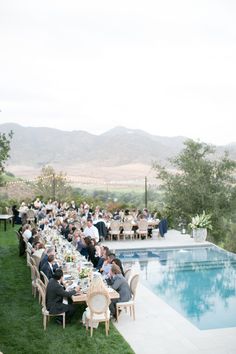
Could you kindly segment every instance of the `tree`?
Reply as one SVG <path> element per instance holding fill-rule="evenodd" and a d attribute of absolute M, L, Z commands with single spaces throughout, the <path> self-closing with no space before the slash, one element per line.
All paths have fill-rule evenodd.
<path fill-rule="evenodd" d="M 9 154 L 10 150 L 10 143 L 13 136 L 13 132 L 11 130 L 10 133 L 6 134 L 7 133 L 0 133 L 0 183 L 1 181 L 1 176 L 4 171 L 4 165 L 6 161 L 10 156 Z"/>
<path fill-rule="evenodd" d="M 207 214 L 211 214 L 213 229 L 212 234 L 215 240 L 220 240 L 223 235 L 221 223 L 222 217 L 230 218 L 231 208 L 236 182 L 233 173 L 236 167 L 236 162 L 229 159 L 227 152 L 221 159 L 215 160 L 209 158 L 215 151 L 213 147 L 203 143 L 196 142 L 192 140 L 188 140 L 184 143 L 185 147 L 178 156 L 170 161 L 174 168 L 174 171 L 168 171 L 165 167 L 155 164 L 154 167 L 157 172 L 157 178 L 161 179 L 164 192 L 166 207 L 170 210 L 175 220 L 185 219 L 187 223 L 190 222 L 192 215 L 200 214 L 205 210 Z"/>
<path fill-rule="evenodd" d="M 63 200 L 63 201 L 69 198 L 71 191 L 71 187 L 68 186 L 68 181 L 67 183 L 66 175 L 62 172 L 56 173 L 52 166 L 46 166 L 42 168 L 42 170 L 41 174 L 38 178 L 38 180 L 35 187 L 36 187 L 36 192 L 40 194 L 45 200 L 49 199 L 58 200 Z"/>

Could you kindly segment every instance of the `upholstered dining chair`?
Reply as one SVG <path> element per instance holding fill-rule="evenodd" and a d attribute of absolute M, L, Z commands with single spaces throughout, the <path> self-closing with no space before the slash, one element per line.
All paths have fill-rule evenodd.
<path fill-rule="evenodd" d="M 124 221 L 123 224 L 123 236 L 125 240 L 127 236 L 128 237 L 131 239 L 133 239 L 134 235 L 134 231 L 132 230 L 133 226 L 132 222 L 130 221 Z"/>
<path fill-rule="evenodd" d="M 105 331 L 107 336 L 109 331 L 110 312 L 109 308 L 110 300 L 109 295 L 107 292 L 101 291 L 96 291 L 89 294 L 86 301 L 88 306 L 85 312 L 85 318 L 86 330 L 88 330 L 88 326 L 90 326 L 90 334 L 92 337 L 93 333 L 93 322 L 105 322 Z"/>
<path fill-rule="evenodd" d="M 111 222 L 109 230 L 110 239 L 112 240 L 114 236 L 116 237 L 119 242 L 120 239 L 120 233 L 121 229 L 120 231 L 121 224 L 119 220 L 111 220 Z"/>
<path fill-rule="evenodd" d="M 140 220 L 139 220 L 137 224 L 138 224 L 138 228 L 136 232 L 136 234 L 137 234 L 139 238 L 145 237 L 146 240 L 148 237 L 148 221 L 146 219 L 142 219 Z"/>
<path fill-rule="evenodd" d="M 26 214 L 26 217 L 27 223 L 31 223 L 35 224 L 35 213 L 33 209 L 29 209 Z"/>
<path fill-rule="evenodd" d="M 120 302 L 116 303 L 116 318 L 118 323 L 118 317 L 121 310 L 124 309 L 127 311 L 128 308 L 130 311 L 130 315 L 135 321 L 135 301 L 136 291 L 139 279 L 139 274 L 134 274 L 131 279 L 130 282 L 130 287 L 132 296 L 131 300 L 130 300 L 126 302 Z"/>
<path fill-rule="evenodd" d="M 43 288 L 40 284 L 41 283 L 37 282 L 37 286 L 41 301 L 42 309 L 43 320 L 43 324 L 44 330 L 46 330 L 47 322 L 48 320 L 49 322 L 50 317 L 61 316 L 62 316 L 63 320 L 63 330 L 65 327 L 65 312 L 56 314 L 50 314 L 46 307 L 46 293 Z"/>
<path fill-rule="evenodd" d="M 132 268 L 127 268 L 124 272 L 124 276 L 128 283 L 129 283 L 130 278 L 132 270 Z"/>

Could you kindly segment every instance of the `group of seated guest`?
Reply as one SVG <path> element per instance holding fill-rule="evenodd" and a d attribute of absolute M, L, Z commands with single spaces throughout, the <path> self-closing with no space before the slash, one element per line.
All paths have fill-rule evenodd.
<path fill-rule="evenodd" d="M 109 248 L 100 244 L 101 239 L 106 236 L 106 232 L 104 228 L 106 225 L 99 208 L 96 208 L 96 215 L 94 220 L 91 218 L 93 213 L 89 211 L 86 204 L 83 209 L 89 217 L 83 224 L 72 218 L 80 211 L 75 209 L 72 203 L 64 216 L 58 214 L 59 210 L 65 211 L 65 209 L 56 209 L 56 204 L 50 201 L 45 205 L 37 201 L 34 206 L 38 223 L 37 227 L 33 227 L 35 224 L 24 224 L 21 231 L 24 242 L 32 245 L 31 252 L 32 257 L 38 260 L 38 269 L 46 275 L 49 280 L 46 299 L 47 303 L 47 308 L 50 313 L 66 312 L 67 320 L 73 313 L 73 306 L 69 304 L 67 308 L 62 302 L 62 297 L 70 297 L 76 291 L 68 292 L 63 288 L 63 273 L 59 266 L 59 261 L 56 260 L 56 256 L 55 247 L 46 248 L 44 245 L 46 239 L 43 239 L 44 231 L 48 229 L 59 234 L 70 243 L 70 247 L 75 247 L 78 252 L 92 262 L 94 268 L 102 274 L 102 278 L 115 290 L 119 293 L 120 297 L 118 300 L 112 300 L 110 307 L 111 314 L 115 316 L 116 302 L 130 301 L 131 295 L 129 285 L 125 278 L 121 261 L 116 256 Z"/>

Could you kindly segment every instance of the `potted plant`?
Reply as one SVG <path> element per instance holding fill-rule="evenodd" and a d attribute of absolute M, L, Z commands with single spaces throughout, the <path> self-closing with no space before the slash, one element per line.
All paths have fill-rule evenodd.
<path fill-rule="evenodd" d="M 193 216 L 192 221 L 189 225 L 193 232 L 193 237 L 196 242 L 203 242 L 206 240 L 207 234 L 207 229 L 213 230 L 212 229 L 211 220 L 211 216 L 210 214 L 206 214 L 204 210 L 203 213 L 199 215 L 197 214 L 194 218 Z"/>

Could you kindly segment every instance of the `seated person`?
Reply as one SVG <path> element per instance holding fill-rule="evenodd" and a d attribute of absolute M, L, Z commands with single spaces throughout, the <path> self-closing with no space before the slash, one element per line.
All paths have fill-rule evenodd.
<path fill-rule="evenodd" d="M 55 257 L 55 248 L 53 247 L 51 247 L 46 250 L 46 253 L 43 253 L 40 260 L 39 267 L 39 271 L 41 271 L 43 266 L 48 260 L 49 255 L 54 255 Z M 58 264 L 55 263 L 53 266 L 54 271 L 59 267 Z"/>
<path fill-rule="evenodd" d="M 48 257 L 48 259 L 43 265 L 41 268 L 41 271 L 46 275 L 48 279 L 51 279 L 53 277 L 54 271 L 53 266 L 54 268 L 55 260 L 55 256 L 52 254 L 51 253 Z M 42 280 L 43 282 L 43 279 Z"/>
<path fill-rule="evenodd" d="M 112 288 L 118 292 L 120 296 L 119 299 L 112 299 L 110 304 L 109 306 L 111 313 L 112 316 L 116 317 L 116 303 L 119 302 L 125 302 L 130 300 L 131 298 L 131 291 L 129 285 L 127 281 L 121 273 L 121 271 L 118 265 L 114 264 L 112 264 L 111 268 L 107 282 Z"/>
<path fill-rule="evenodd" d="M 13 205 L 12 208 L 13 220 L 13 224 L 21 224 L 21 219 L 19 215 L 19 212 L 16 205 Z"/>
<path fill-rule="evenodd" d="M 106 277 L 107 279 L 108 274 L 109 275 L 111 268 L 112 264 L 111 264 L 113 259 L 116 258 L 115 254 L 111 252 L 108 252 L 107 255 L 107 259 L 105 259 L 101 268 L 100 271 L 105 279 Z"/>
<path fill-rule="evenodd" d="M 104 262 L 107 258 L 108 256 L 109 248 L 106 246 L 101 246 L 100 249 L 101 251 L 101 255 L 98 261 L 98 263 L 96 269 L 99 270 L 102 268 Z"/>
<path fill-rule="evenodd" d="M 87 225 L 84 230 L 84 234 L 86 237 L 90 237 L 90 238 L 95 240 L 96 243 L 100 242 L 99 241 L 99 234 L 98 230 L 93 224 L 93 222 L 91 218 L 88 218 L 87 221 Z"/>
<path fill-rule="evenodd" d="M 64 290 L 63 286 L 61 284 L 63 280 L 63 271 L 59 268 L 58 267 L 53 275 L 53 276 L 49 281 L 46 291 L 46 306 L 49 313 L 54 314 L 66 312 L 66 321 L 69 321 L 73 315 L 75 311 L 73 304 L 65 304 L 63 303 L 63 299 L 64 297 L 69 298 L 73 295 L 80 291 L 78 285 L 74 290 L 68 291 Z M 62 319 L 58 319 L 58 321 L 62 322 Z"/>
<path fill-rule="evenodd" d="M 115 258 L 110 262 L 113 264 L 114 264 L 118 265 L 121 271 L 121 273 L 124 277 L 125 276 L 124 273 L 123 267 L 121 262 L 119 258 Z"/>
<path fill-rule="evenodd" d="M 94 267 L 96 268 L 97 264 L 99 260 L 99 258 L 100 257 L 96 256 L 96 249 L 94 245 L 94 240 L 89 237 L 85 237 L 84 240 L 87 247 L 88 257 L 88 261 L 90 261 L 92 262 Z"/>

